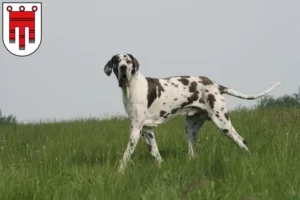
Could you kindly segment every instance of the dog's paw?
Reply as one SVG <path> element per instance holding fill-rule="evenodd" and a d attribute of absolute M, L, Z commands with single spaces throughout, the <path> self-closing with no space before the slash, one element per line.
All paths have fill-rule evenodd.
<path fill-rule="evenodd" d="M 189 154 L 188 157 L 189 160 L 191 161 L 195 160 L 195 155 L 193 154 Z"/>
<path fill-rule="evenodd" d="M 118 174 L 124 174 L 125 168 L 125 167 L 124 163 L 121 162 L 117 171 Z"/>
<path fill-rule="evenodd" d="M 121 174 L 120 175 L 124 174 L 125 169 L 123 168 L 125 167 L 119 167 L 117 171 L 117 174 Z"/>
<path fill-rule="evenodd" d="M 156 163 L 159 168 L 161 168 L 162 162 L 163 162 L 162 158 L 156 158 Z"/>

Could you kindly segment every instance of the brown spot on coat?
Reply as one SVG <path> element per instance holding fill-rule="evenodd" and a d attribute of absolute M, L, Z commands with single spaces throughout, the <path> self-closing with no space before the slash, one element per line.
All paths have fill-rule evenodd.
<path fill-rule="evenodd" d="M 147 93 L 148 106 L 147 104 L 148 108 L 149 108 L 155 100 L 155 99 L 160 97 L 162 92 L 164 92 L 165 91 L 160 82 L 159 83 L 159 79 L 155 78 L 146 77 L 146 79 L 148 83 L 148 95 Z"/>
<path fill-rule="evenodd" d="M 221 130 L 225 133 L 228 133 L 230 131 L 227 129 L 223 129 Z"/>
<path fill-rule="evenodd" d="M 228 120 L 229 120 L 229 118 L 228 113 L 224 113 L 225 118 Z"/>
<path fill-rule="evenodd" d="M 192 132 L 192 134 L 194 138 L 195 139 L 197 135 L 196 132 Z"/>
<path fill-rule="evenodd" d="M 221 94 L 223 94 L 225 91 L 226 93 L 227 87 L 220 85 L 218 86 L 220 87 L 218 87 Z"/>
<path fill-rule="evenodd" d="M 160 110 L 160 117 L 163 117 L 167 112 L 162 110 L 161 112 Z"/>
<path fill-rule="evenodd" d="M 207 98 L 207 100 L 209 104 L 212 109 L 214 108 L 214 104 L 216 101 L 215 96 L 213 94 L 209 94 Z"/>
<path fill-rule="evenodd" d="M 210 78 L 203 76 L 198 77 L 202 80 L 202 84 L 206 86 L 209 85 L 213 85 L 213 81 L 209 79 Z"/>
<path fill-rule="evenodd" d="M 152 139 L 154 138 L 153 134 L 149 133 L 148 132 L 148 136 Z"/>
<path fill-rule="evenodd" d="M 198 100 L 199 96 L 198 97 L 199 92 L 197 91 L 189 97 L 188 96 L 187 101 L 181 104 L 181 108 L 182 108 L 192 103 L 197 100 Z"/>
<path fill-rule="evenodd" d="M 173 114 L 175 114 L 179 109 L 180 108 L 175 108 L 171 110 L 171 113 L 166 113 L 168 114 L 164 115 L 164 118 L 167 118 Z"/>
<path fill-rule="evenodd" d="M 132 146 L 133 148 L 134 144 L 131 140 L 130 145 L 131 148 Z"/>
<path fill-rule="evenodd" d="M 174 108 L 176 109 L 172 109 L 171 112 L 173 114 L 174 114 L 180 109 L 178 108 Z"/>
<path fill-rule="evenodd" d="M 183 83 L 181 84 L 188 85 L 189 84 L 189 80 L 185 78 L 181 77 L 181 78 L 177 80 Z"/>
<path fill-rule="evenodd" d="M 178 85 L 174 83 L 171 83 L 173 86 L 178 87 Z"/>
<path fill-rule="evenodd" d="M 194 80 L 190 85 L 189 90 L 189 92 L 193 93 L 194 92 L 195 92 L 197 88 L 197 84 Z"/>

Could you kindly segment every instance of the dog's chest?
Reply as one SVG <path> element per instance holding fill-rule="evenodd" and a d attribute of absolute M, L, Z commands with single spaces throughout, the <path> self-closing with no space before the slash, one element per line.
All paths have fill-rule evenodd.
<path fill-rule="evenodd" d="M 146 96 L 147 98 L 147 90 L 144 89 L 148 86 L 141 80 L 137 79 L 135 83 L 131 83 L 130 86 L 131 87 L 122 88 L 122 94 L 123 102 L 125 110 L 129 117 L 135 117 L 139 115 L 141 115 L 141 113 L 145 113 L 146 109 L 147 101 Z"/>

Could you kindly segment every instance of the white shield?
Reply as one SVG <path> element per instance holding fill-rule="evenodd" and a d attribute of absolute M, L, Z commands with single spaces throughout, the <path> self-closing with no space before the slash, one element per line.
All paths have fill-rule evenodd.
<path fill-rule="evenodd" d="M 16 2 L 18 3 L 10 2 L 2 2 L 2 38 L 4 45 L 9 52 L 17 56 L 27 56 L 33 54 L 39 47 L 41 43 L 42 37 L 42 2 Z"/>

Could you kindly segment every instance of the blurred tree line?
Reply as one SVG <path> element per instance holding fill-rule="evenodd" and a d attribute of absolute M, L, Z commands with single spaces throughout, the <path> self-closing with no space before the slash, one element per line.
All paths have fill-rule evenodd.
<path fill-rule="evenodd" d="M 270 96 L 266 96 L 260 99 L 255 107 L 256 108 L 260 108 L 279 107 L 293 107 L 300 108 L 300 88 L 299 86 L 298 93 L 294 93 L 290 95 L 284 95 L 277 98 L 272 97 Z"/>
<path fill-rule="evenodd" d="M 0 112 L 0 125 L 3 124 L 16 124 L 17 122 L 16 117 L 12 115 L 8 115 L 8 116 L 3 115 L 1 109 Z"/>

